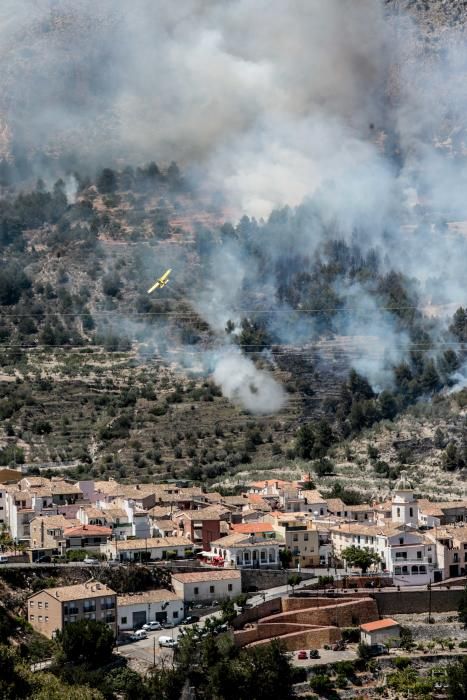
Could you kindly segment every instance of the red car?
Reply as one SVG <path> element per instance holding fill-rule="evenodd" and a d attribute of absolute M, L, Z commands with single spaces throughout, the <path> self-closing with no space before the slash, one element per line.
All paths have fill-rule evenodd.
<path fill-rule="evenodd" d="M 297 652 L 297 659 L 302 660 L 307 659 L 308 657 L 307 651 L 303 650 Z"/>

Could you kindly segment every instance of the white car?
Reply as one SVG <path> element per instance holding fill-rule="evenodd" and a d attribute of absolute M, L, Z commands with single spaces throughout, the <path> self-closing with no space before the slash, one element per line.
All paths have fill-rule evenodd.
<path fill-rule="evenodd" d="M 142 628 L 143 629 L 147 631 L 161 630 L 162 626 L 160 622 L 156 621 L 152 621 L 143 625 Z"/>
<path fill-rule="evenodd" d="M 178 645 L 177 641 L 167 636 L 160 636 L 158 640 L 159 646 L 159 647 L 163 647 L 174 648 Z"/>
<path fill-rule="evenodd" d="M 139 629 L 132 635 L 132 639 L 135 641 L 141 640 L 143 639 L 147 639 L 148 636 L 146 630 L 143 629 Z"/>
<path fill-rule="evenodd" d="M 86 564 L 96 565 L 100 563 L 100 562 L 98 559 L 90 557 L 86 557 L 85 559 L 84 557 L 83 563 Z"/>

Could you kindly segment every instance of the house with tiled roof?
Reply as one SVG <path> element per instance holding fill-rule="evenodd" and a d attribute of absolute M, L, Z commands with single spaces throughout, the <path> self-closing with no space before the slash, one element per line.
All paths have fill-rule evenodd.
<path fill-rule="evenodd" d="M 278 534 L 273 538 L 268 538 L 261 535 L 256 535 L 235 532 L 212 542 L 208 553 L 204 551 L 201 554 L 206 560 L 224 568 L 278 568 L 280 564 L 279 551 L 285 547 L 285 542 Z"/>
<path fill-rule="evenodd" d="M 153 537 L 141 539 L 132 539 L 121 541 L 114 539 L 107 541 L 107 543 L 101 547 L 101 553 L 106 555 L 107 559 L 125 562 L 130 561 L 135 561 L 139 562 L 171 559 L 174 558 L 181 559 L 192 555 L 194 548 L 193 544 L 187 537 L 177 536 L 169 537 Z"/>
<path fill-rule="evenodd" d="M 66 539 L 64 535 L 65 530 L 80 525 L 79 520 L 73 519 L 69 519 L 59 513 L 58 515 L 37 516 L 30 521 L 30 552 L 31 560 L 35 561 L 42 556 L 53 555 L 64 555 L 66 548 Z"/>
<path fill-rule="evenodd" d="M 400 624 L 391 618 L 383 618 L 385 619 L 378 620 L 360 625 L 361 639 L 362 642 L 369 645 L 380 644 L 386 644 L 390 641 L 393 643 L 399 641 L 401 629 Z"/>
<path fill-rule="evenodd" d="M 49 638 L 53 638 L 58 631 L 62 631 L 65 625 L 85 619 L 95 620 L 108 624 L 116 637 L 117 625 L 116 618 L 117 596 L 115 592 L 104 584 L 94 581 L 89 581 L 85 583 L 41 590 L 29 597 L 27 601 L 28 615 L 28 621 L 34 629 Z"/>
<path fill-rule="evenodd" d="M 220 602 L 229 598 L 234 598 L 240 594 L 242 590 L 240 572 L 235 570 L 227 570 L 213 571 L 212 570 L 204 572 L 176 573 L 172 575 L 172 586 L 176 594 L 186 603 L 200 602 L 207 603 L 216 600 Z"/>
<path fill-rule="evenodd" d="M 117 596 L 117 603 L 118 627 L 119 631 L 140 629 L 144 624 L 154 621 L 161 623 L 179 624 L 184 617 L 185 608 L 183 598 L 175 593 L 166 589 L 157 589 L 148 591 L 131 593 Z"/>
<path fill-rule="evenodd" d="M 198 546 L 204 550 L 208 550 L 212 541 L 217 539 L 221 536 L 220 527 L 221 520 L 225 520 L 227 515 L 230 515 L 229 511 L 218 506 L 211 505 L 203 509 L 181 511 L 173 516 L 173 520 L 177 523 L 179 533 L 185 536 L 196 546 Z"/>
<path fill-rule="evenodd" d="M 64 529 L 63 534 L 65 545 L 67 551 L 80 550 L 84 550 L 100 552 L 102 546 L 105 545 L 112 535 L 112 528 L 94 525 L 85 525 L 81 524 Z"/>

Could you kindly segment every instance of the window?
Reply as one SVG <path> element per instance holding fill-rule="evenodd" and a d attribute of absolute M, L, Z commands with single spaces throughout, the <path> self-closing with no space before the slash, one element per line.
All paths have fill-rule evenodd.
<path fill-rule="evenodd" d="M 422 553 L 421 551 L 417 551 L 417 559 L 422 559 Z"/>
<path fill-rule="evenodd" d="M 45 616 L 45 622 L 48 622 L 48 618 L 49 620 L 48 616 Z"/>
<path fill-rule="evenodd" d="M 396 512 L 397 517 L 400 517 L 400 507 L 397 507 Z"/>
<path fill-rule="evenodd" d="M 48 608 L 48 602 L 45 602 L 44 605 L 45 608 Z"/>
<path fill-rule="evenodd" d="M 42 601 L 38 601 L 38 608 L 42 608 Z"/>
<path fill-rule="evenodd" d="M 211 585 L 213 586 L 210 586 L 210 593 L 214 593 L 215 591 L 215 586 Z"/>
<path fill-rule="evenodd" d="M 413 517 L 413 509 L 411 506 L 409 509 L 409 513 L 410 517 Z"/>
<path fill-rule="evenodd" d="M 294 542 L 298 542 L 298 534 L 293 534 L 293 540 Z"/>
<path fill-rule="evenodd" d="M 404 544 L 404 538 L 402 537 L 400 538 L 399 539 L 399 543 L 400 545 Z"/>
<path fill-rule="evenodd" d="M 38 616 L 38 621 L 41 622 L 43 621 L 43 616 L 41 615 Z"/>
<path fill-rule="evenodd" d="M 34 607 L 34 601 L 31 600 L 30 602 L 30 606 L 31 608 Z"/>
<path fill-rule="evenodd" d="M 266 562 L 266 552 L 265 550 L 261 550 L 260 554 L 260 558 L 261 562 Z"/>
<path fill-rule="evenodd" d="M 304 541 L 308 541 L 308 533 L 305 533 L 303 537 Z"/>
<path fill-rule="evenodd" d="M 194 594 L 197 595 L 199 594 L 199 589 L 198 587 L 194 587 Z"/>
<path fill-rule="evenodd" d="M 228 584 L 228 591 L 232 591 L 233 589 L 233 588 L 232 584 Z"/>
<path fill-rule="evenodd" d="M 174 619 L 178 618 L 178 611 L 174 611 L 173 613 L 173 617 Z"/>
<path fill-rule="evenodd" d="M 127 624 L 127 617 L 125 616 L 124 615 L 121 619 L 121 624 Z"/>
<path fill-rule="evenodd" d="M 33 621 L 34 621 L 34 614 L 31 614 L 30 616 L 30 620 Z"/>

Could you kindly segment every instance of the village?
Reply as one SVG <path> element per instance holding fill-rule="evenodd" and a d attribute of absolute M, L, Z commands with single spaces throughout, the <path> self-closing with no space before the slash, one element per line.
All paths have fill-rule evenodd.
<path fill-rule="evenodd" d="M 188 625 L 214 624 L 214 630 L 232 635 L 236 646 L 258 646 L 280 639 L 295 665 L 311 668 L 315 665 L 357 659 L 357 640 L 368 646 L 370 655 L 381 657 L 396 652 L 408 628 L 399 621 L 410 613 L 414 634 L 429 644 L 438 623 L 453 622 L 465 581 L 467 554 L 467 501 L 437 502 L 417 498 L 405 471 L 401 473 L 388 502 L 349 506 L 338 498 L 323 498 L 305 475 L 300 482 L 269 480 L 248 483 L 239 495 L 227 495 L 186 484 L 121 484 L 114 480 L 72 482 L 62 477 L 43 478 L 5 469 L 0 472 L 0 506 L 2 534 L 1 572 L 9 569 L 70 570 L 78 576 L 73 584 L 40 588 L 27 598 L 27 620 L 34 630 L 51 640 L 69 624 L 81 620 L 98 620 L 109 625 L 120 653 L 142 667 L 162 662 L 175 650 Z M 116 568 L 153 567 L 166 574 L 165 584 L 148 590 L 119 593 L 101 580 L 103 571 Z M 445 635 L 451 637 L 455 628 L 461 644 L 466 634 L 459 623 Z M 234 615 L 225 616 L 230 601 Z"/>

